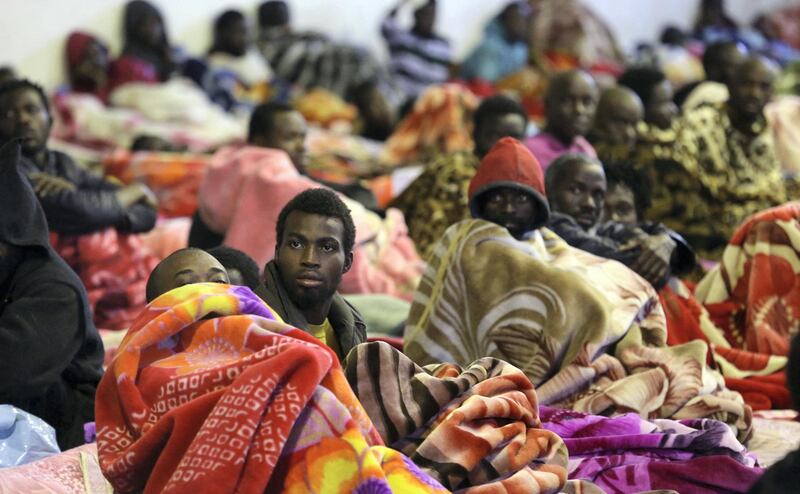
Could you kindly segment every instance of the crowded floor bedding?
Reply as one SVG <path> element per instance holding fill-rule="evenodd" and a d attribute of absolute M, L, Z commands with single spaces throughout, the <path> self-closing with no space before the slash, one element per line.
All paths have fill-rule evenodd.
<path fill-rule="evenodd" d="M 800 484 L 800 386 L 798 186 L 798 88 L 790 83 L 800 60 L 795 8 L 760 13 L 750 26 L 737 25 L 722 2 L 699 2 L 694 28 L 671 26 L 627 54 L 590 0 L 510 2 L 486 21 L 480 39 L 462 62 L 435 23 L 440 1 L 402 1 L 387 12 L 380 29 L 388 50 L 388 62 L 368 49 L 300 28 L 284 0 L 264 1 L 257 10 L 257 36 L 246 13 L 230 9 L 214 20 L 208 53 L 191 55 L 173 42 L 158 4 L 134 0 L 125 5 L 121 52 L 88 31 L 65 32 L 67 81 L 50 92 L 26 78 L 26 66 L 0 68 L 0 345 L 7 353 L 0 402 L 41 417 L 62 449 L 32 462 L 0 468 L 0 492 L 104 493 L 119 492 L 306 492 L 509 494 L 728 493 L 794 492 Z M 42 363 L 26 356 L 41 347 Z"/>

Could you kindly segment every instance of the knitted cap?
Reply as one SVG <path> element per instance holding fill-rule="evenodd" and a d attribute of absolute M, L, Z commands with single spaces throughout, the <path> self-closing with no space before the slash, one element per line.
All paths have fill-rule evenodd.
<path fill-rule="evenodd" d="M 515 188 L 529 193 L 538 203 L 539 216 L 537 220 L 537 225 L 544 225 L 549 217 L 549 206 L 546 196 L 543 172 L 539 163 L 530 151 L 519 141 L 510 137 L 504 137 L 495 144 L 482 160 L 478 169 L 469 186 L 469 205 L 472 216 L 476 218 L 480 217 L 478 203 L 480 196 L 493 189 L 501 187 Z"/>

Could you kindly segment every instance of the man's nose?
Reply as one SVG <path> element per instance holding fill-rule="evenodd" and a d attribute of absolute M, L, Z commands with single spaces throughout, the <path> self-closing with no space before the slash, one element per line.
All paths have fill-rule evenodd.
<path fill-rule="evenodd" d="M 302 255 L 301 262 L 305 265 L 318 265 L 318 261 L 316 253 L 316 249 L 312 246 L 308 246 L 310 247 L 305 248 Z"/>

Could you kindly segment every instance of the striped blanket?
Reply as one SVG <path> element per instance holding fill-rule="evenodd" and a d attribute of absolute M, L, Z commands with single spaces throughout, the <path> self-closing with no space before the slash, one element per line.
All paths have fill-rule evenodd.
<path fill-rule="evenodd" d="M 357 346 L 346 359 L 345 370 L 349 382 L 386 443 L 404 452 L 421 468 L 452 489 L 473 488 L 481 492 L 524 493 L 537 492 L 628 493 L 665 489 L 696 493 L 744 493 L 762 472 L 729 427 L 720 421 L 705 419 L 647 421 L 632 413 L 606 417 L 541 406 L 530 382 L 520 370 L 498 359 L 482 358 L 462 369 L 452 363 L 419 367 L 407 357 L 384 343 L 368 343 Z M 566 470 L 569 480 L 558 492 Z"/>
<path fill-rule="evenodd" d="M 97 448 L 101 470 L 117 492 L 172 493 L 216 492 L 262 493 L 267 492 L 305 493 L 322 492 L 395 492 L 444 493 L 446 489 L 397 451 L 386 448 L 347 383 L 334 353 L 313 337 L 286 324 L 247 288 L 215 284 L 196 284 L 175 289 L 154 300 L 132 326 L 100 385 L 96 396 Z"/>
<path fill-rule="evenodd" d="M 634 411 L 644 418 L 717 418 L 733 425 L 744 439 L 750 434 L 751 409 L 743 403 L 741 396 L 724 388 L 721 376 L 705 366 L 707 347 L 701 340 L 666 348 L 666 324 L 656 293 L 648 283 L 617 262 L 602 259 L 569 246 L 549 230 L 536 231 L 528 241 L 518 242 L 502 227 L 480 220 L 468 220 L 452 225 L 434 251 L 414 299 L 405 332 L 405 353 L 419 365 L 449 362 L 465 365 L 484 356 L 502 359 L 521 369 L 534 382 L 541 403 L 594 414 L 609 414 Z"/>
<path fill-rule="evenodd" d="M 502 361 L 492 358 L 479 359 L 462 369 L 451 363 L 422 368 L 386 343 L 365 343 L 353 349 L 346 359 L 345 370 L 349 382 L 385 442 L 406 454 L 424 471 L 452 490 L 481 493 L 558 493 L 566 480 L 567 453 L 562 440 L 555 433 L 542 429 L 539 417 L 537 396 L 530 381 L 521 371 Z"/>

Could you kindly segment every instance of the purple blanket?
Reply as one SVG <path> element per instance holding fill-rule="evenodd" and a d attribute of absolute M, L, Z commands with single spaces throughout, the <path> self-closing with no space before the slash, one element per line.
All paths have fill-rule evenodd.
<path fill-rule="evenodd" d="M 628 493 L 654 489 L 673 489 L 679 492 L 702 494 L 707 493 L 746 493 L 762 474 L 763 469 L 757 467 L 753 456 L 749 455 L 726 424 L 710 419 L 644 421 L 637 415 L 631 413 L 611 418 L 585 414 L 572 411 L 540 406 L 542 427 L 558 434 L 564 441 L 569 451 L 569 478 L 592 481 L 608 493 Z"/>

